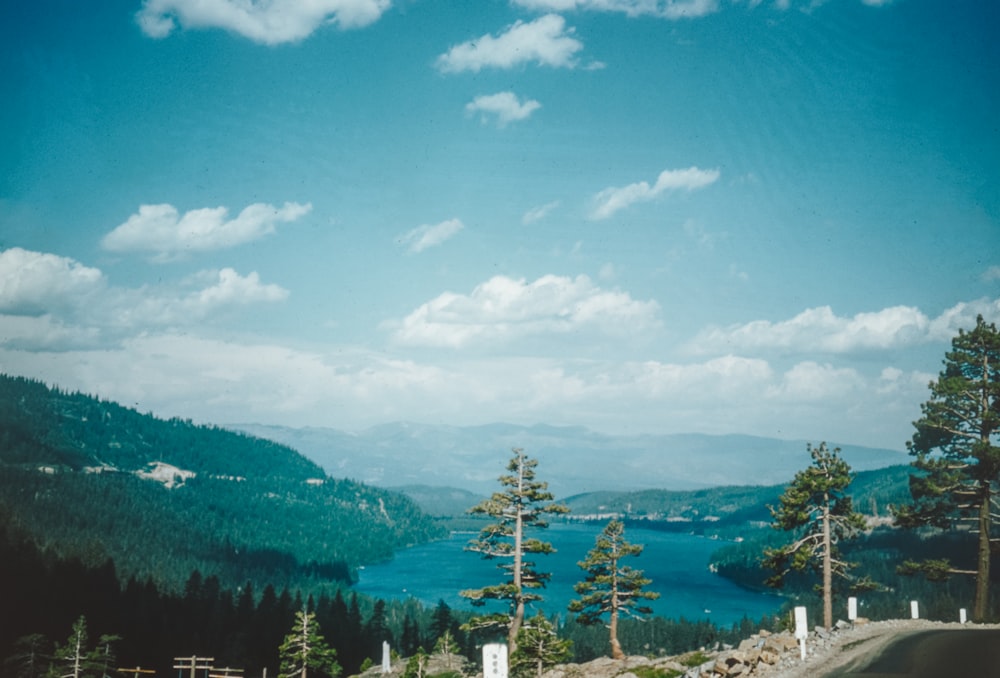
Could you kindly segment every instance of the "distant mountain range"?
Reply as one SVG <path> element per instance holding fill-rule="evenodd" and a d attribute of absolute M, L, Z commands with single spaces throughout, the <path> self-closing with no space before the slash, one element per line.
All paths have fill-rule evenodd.
<path fill-rule="evenodd" d="M 384 487 L 416 485 L 455 488 L 480 495 L 492 494 L 514 447 L 524 448 L 529 456 L 538 460 L 537 474 L 558 497 L 596 491 L 631 491 L 645 489 L 684 490 L 727 485 L 769 485 L 785 483 L 811 462 L 804 441 L 736 435 L 673 434 L 624 436 L 599 433 L 582 427 L 520 426 L 502 423 L 469 427 L 392 423 L 353 433 L 327 428 L 293 428 L 252 424 L 235 425 L 230 428 L 292 447 L 336 477 L 344 477 Z M 909 457 L 901 451 L 828 442 L 831 447 L 838 447 L 855 472 L 909 463 Z"/>

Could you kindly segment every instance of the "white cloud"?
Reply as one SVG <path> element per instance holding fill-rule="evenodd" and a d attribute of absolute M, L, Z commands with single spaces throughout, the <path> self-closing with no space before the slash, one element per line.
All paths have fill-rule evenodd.
<path fill-rule="evenodd" d="M 651 186 L 645 181 L 634 183 L 624 187 L 609 187 L 596 194 L 592 199 L 593 207 L 590 213 L 590 218 L 596 220 L 605 219 L 635 203 L 653 200 L 666 191 L 683 190 L 691 191 L 703 188 L 717 181 L 720 175 L 719 170 L 703 170 L 695 167 L 685 169 L 665 170 L 660 173 L 655 184 Z"/>
<path fill-rule="evenodd" d="M 171 204 L 141 205 L 138 212 L 103 237 L 102 246 L 107 250 L 121 252 L 143 251 L 156 253 L 156 261 L 164 261 L 186 252 L 198 252 L 228 248 L 256 240 L 274 232 L 277 223 L 296 221 L 311 210 L 311 204 L 286 203 L 280 208 L 257 202 L 244 208 L 236 218 L 228 219 L 228 209 L 224 207 L 195 209 L 182 214 Z"/>
<path fill-rule="evenodd" d="M 553 210 L 559 206 L 560 202 L 558 201 L 554 201 L 543 205 L 535 207 L 527 211 L 522 217 L 522 224 L 527 225 L 542 220 Z"/>
<path fill-rule="evenodd" d="M 437 364 L 405 359 L 384 351 L 338 346 L 307 350 L 263 340 L 221 341 L 186 331 L 147 332 L 125 339 L 116 347 L 64 352 L 26 352 L 0 344 L 0 371 L 26 375 L 105 397 L 165 416 L 180 416 L 220 424 L 239 421 L 337 427 L 351 430 L 388 421 L 404 420 L 467 425 L 493 422 L 574 424 L 614 432 L 681 432 L 737 433 L 903 447 L 926 394 L 927 375 L 886 368 L 870 376 L 834 365 L 805 361 L 779 371 L 764 359 L 728 355 L 688 364 L 655 361 L 575 360 L 566 356 L 549 359 L 495 355 L 470 360 L 455 354 Z"/>
<path fill-rule="evenodd" d="M 496 116 L 498 126 L 502 128 L 511 122 L 527 119 L 536 110 L 542 107 L 537 100 L 527 100 L 522 103 L 513 92 L 506 91 L 490 95 L 482 95 L 477 97 L 465 107 L 467 113 L 474 114 L 478 112 L 483 114 L 483 121 L 487 121 L 487 116 L 491 115 Z"/>
<path fill-rule="evenodd" d="M 1000 266 L 990 266 L 982 275 L 982 280 L 985 282 L 990 282 L 1000 280 Z"/>
<path fill-rule="evenodd" d="M 407 245 L 410 252 L 418 253 L 430 247 L 439 245 L 454 236 L 464 228 L 463 224 L 458 218 L 454 218 L 434 225 L 422 225 L 404 234 L 400 239 L 401 243 Z"/>
<path fill-rule="evenodd" d="M 929 342 L 946 342 L 956 335 L 959 328 L 969 329 L 974 326 L 977 313 L 988 319 L 1000 318 L 1000 300 L 983 300 L 957 304 L 932 320 L 917 308 L 905 306 L 892 307 L 873 312 L 859 313 L 851 317 L 838 317 L 828 305 L 809 309 L 788 320 L 777 322 L 763 320 L 721 328 L 710 328 L 700 333 L 691 343 L 690 348 L 697 353 L 772 350 L 803 353 L 811 352 L 846 353 L 860 351 L 897 349 Z"/>
<path fill-rule="evenodd" d="M 64 309 L 81 303 L 105 287 L 105 279 L 100 270 L 85 266 L 72 259 L 51 254 L 13 248 L 0 252 L 0 314 L 39 316 L 54 310 Z"/>
<path fill-rule="evenodd" d="M 243 276 L 231 268 L 202 272 L 177 285 L 164 284 L 153 287 L 123 288 L 109 285 L 102 272 L 65 257 L 13 248 L 0 253 L 0 345 L 28 350 L 65 350 L 114 345 L 125 337 L 151 329 L 167 327 L 187 327 L 214 320 L 234 308 L 256 304 L 281 302 L 288 297 L 288 291 L 277 285 L 262 283 L 256 271 Z"/>
<path fill-rule="evenodd" d="M 556 14 L 547 14 L 531 22 L 518 21 L 497 37 L 488 34 L 452 47 L 437 59 L 436 65 L 441 72 L 452 73 L 467 71 L 477 72 L 487 67 L 508 69 L 529 62 L 552 67 L 572 68 L 575 64 L 575 56 L 583 47 L 582 43 L 572 36 L 573 29 L 566 29 L 564 19 Z"/>
<path fill-rule="evenodd" d="M 322 25 L 334 24 L 343 29 L 362 27 L 375 22 L 391 6 L 391 0 L 271 0 L 267 2 L 257 2 L 242 0 L 145 0 L 136 17 L 139 26 L 148 37 L 165 38 L 179 26 L 186 29 L 216 28 L 231 31 L 258 43 L 271 45 L 302 40 L 310 35 Z"/>
<path fill-rule="evenodd" d="M 613 334 L 635 333 L 658 325 L 659 305 L 654 301 L 638 302 L 623 292 L 601 290 L 584 274 L 575 278 L 547 275 L 530 283 L 504 276 L 496 276 L 477 286 L 468 296 L 447 292 L 420 306 L 406 317 L 396 330 L 395 339 L 402 344 L 448 347 L 463 347 L 482 342 L 499 343 L 531 335 L 561 334 L 587 329 Z"/>
<path fill-rule="evenodd" d="M 621 12 L 630 17 L 650 16 L 674 20 L 699 17 L 716 12 L 719 8 L 718 0 L 512 0 L 513 4 L 535 11 L 544 11 L 563 12 L 575 10 L 582 10 L 612 12 Z"/>

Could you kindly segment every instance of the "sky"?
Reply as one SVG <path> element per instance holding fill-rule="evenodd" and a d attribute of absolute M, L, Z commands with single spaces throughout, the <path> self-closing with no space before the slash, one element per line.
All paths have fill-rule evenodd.
<path fill-rule="evenodd" d="M 982 316 L 1000 322 L 1000 6 L 993 0 L 571 0 L 112 0 L 0 2 L 0 371 L 99 396 L 156 415 L 221 425 L 245 422 L 358 430 L 394 421 L 467 426 L 495 422 L 583 426 L 606 433 L 736 433 L 903 449 L 953 336 Z"/>

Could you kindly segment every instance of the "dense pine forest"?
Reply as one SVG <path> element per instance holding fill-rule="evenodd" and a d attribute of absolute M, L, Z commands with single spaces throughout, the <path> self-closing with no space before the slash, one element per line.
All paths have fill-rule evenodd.
<path fill-rule="evenodd" d="M 179 592 L 193 569 L 217 578 L 223 587 L 234 588 L 248 581 L 313 589 L 323 582 L 349 582 L 356 566 L 391 558 L 394 550 L 441 536 L 444 530 L 405 496 L 347 480 L 327 478 L 321 468 L 288 447 L 224 430 L 175 419 L 163 420 L 81 394 L 66 393 L 31 380 L 0 376 L 0 506 L 5 506 L 10 520 L 43 548 L 94 567 L 111 558 L 122 577 L 150 578 L 165 591 Z"/>

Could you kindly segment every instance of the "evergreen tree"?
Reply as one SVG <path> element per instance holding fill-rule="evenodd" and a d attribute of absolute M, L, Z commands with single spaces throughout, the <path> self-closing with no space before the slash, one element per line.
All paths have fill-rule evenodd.
<path fill-rule="evenodd" d="M 57 647 L 53 656 L 53 661 L 48 673 L 49 678 L 96 678 L 102 675 L 102 667 L 101 652 L 88 647 L 89 638 L 85 616 L 80 616 L 73 625 L 71 633 L 65 644 Z"/>
<path fill-rule="evenodd" d="M 945 529 L 955 528 L 976 536 L 975 570 L 953 568 L 949 559 L 904 563 L 900 570 L 904 575 L 922 571 L 931 579 L 940 580 L 957 573 L 974 575 L 976 583 L 973 616 L 977 622 L 988 619 L 991 542 L 995 542 L 991 510 L 1000 479 L 1000 337 L 995 323 L 987 324 L 980 314 L 973 331 L 960 330 L 944 360 L 944 368 L 937 380 L 930 384 L 931 398 L 922 405 L 922 417 L 913 424 L 916 430 L 908 444 L 909 453 L 917 458 L 911 464 L 919 472 L 911 475 L 910 487 L 913 503 L 896 510 L 897 523 L 905 527 L 930 526 Z"/>
<path fill-rule="evenodd" d="M 624 536 L 624 522 L 612 519 L 597 538 L 595 545 L 585 560 L 577 564 L 588 573 L 585 580 L 576 584 L 573 589 L 583 597 L 570 603 L 569 611 L 578 614 L 577 620 L 584 625 L 592 625 L 600 622 L 604 615 L 608 615 L 609 639 L 613 658 L 620 659 L 625 657 L 618 638 L 618 622 L 622 614 L 638 617 L 644 617 L 652 613 L 650 607 L 639 605 L 641 600 L 652 600 L 659 597 L 658 593 L 641 590 L 652 581 L 643 576 L 643 572 L 621 564 L 622 558 L 641 555 L 644 546 L 629 543 Z"/>
<path fill-rule="evenodd" d="M 850 467 L 839 455 L 840 448 L 829 450 L 824 442 L 818 447 L 806 446 L 813 460 L 812 465 L 799 472 L 780 498 L 778 509 L 769 506 L 774 521 L 772 525 L 775 529 L 795 532 L 795 541 L 778 548 L 767 548 L 764 552 L 764 565 L 778 572 L 766 581 L 770 586 L 781 587 L 786 574 L 792 570 L 801 571 L 809 567 L 822 573 L 823 618 L 825 629 L 832 628 L 832 597 L 834 576 L 850 579 L 850 571 L 855 565 L 841 559 L 837 545 L 840 540 L 853 537 L 866 528 L 863 516 L 853 510 L 851 496 L 844 494 L 852 479 Z M 866 579 L 854 581 L 854 589 L 871 588 L 871 582 Z"/>
<path fill-rule="evenodd" d="M 381 662 L 383 643 L 387 642 L 393 647 L 394 641 L 388 622 L 386 612 L 386 602 L 379 598 L 374 604 L 371 615 L 366 624 L 364 630 L 367 652 L 367 656 L 377 662 Z"/>
<path fill-rule="evenodd" d="M 459 647 L 457 642 L 449 630 L 446 629 L 436 640 L 433 650 L 434 654 L 440 654 L 446 656 L 446 668 L 451 669 L 451 655 L 459 654 Z"/>
<path fill-rule="evenodd" d="M 100 636 L 97 646 L 93 649 L 92 654 L 94 664 L 99 668 L 101 678 L 108 678 L 115 669 L 116 659 L 117 660 L 114 644 L 122 640 L 121 636 L 110 634 L 104 634 Z"/>
<path fill-rule="evenodd" d="M 554 549 L 550 543 L 525 535 L 528 528 L 541 529 L 547 527 L 546 514 L 568 513 L 567 507 L 552 502 L 553 496 L 547 489 L 547 483 L 535 480 L 536 460 L 528 458 L 520 448 L 514 448 L 512 457 L 507 466 L 508 474 L 498 478 L 503 489 L 471 509 L 470 513 L 489 516 L 497 521 L 481 529 L 479 537 L 467 546 L 467 550 L 479 553 L 486 559 L 500 559 L 499 569 L 507 575 L 507 579 L 500 584 L 461 591 L 461 595 L 470 599 L 474 606 L 483 606 L 489 600 L 506 601 L 509 605 L 509 612 L 480 615 L 470 620 L 467 627 L 474 630 L 506 628 L 509 652 L 516 651 L 518 633 L 524 621 L 526 603 L 542 599 L 536 590 L 544 586 L 551 574 L 537 571 L 534 562 L 527 559 L 529 555 L 552 553 Z"/>
<path fill-rule="evenodd" d="M 40 678 L 49 664 L 50 658 L 48 653 L 49 643 L 44 635 L 35 633 L 18 638 L 14 644 L 15 653 L 4 660 L 4 674 L 13 678 Z"/>
<path fill-rule="evenodd" d="M 404 616 L 402 629 L 400 637 L 400 653 L 404 656 L 411 656 L 421 644 L 419 625 L 408 610 Z"/>
<path fill-rule="evenodd" d="M 427 675 L 427 667 L 429 658 L 423 648 L 419 647 L 407 662 L 403 676 L 403 678 L 425 678 Z"/>
<path fill-rule="evenodd" d="M 450 608 L 443 599 L 440 599 L 432 615 L 430 626 L 431 638 L 435 641 L 444 635 L 446 632 L 451 631 L 455 623 Z"/>
<path fill-rule="evenodd" d="M 572 656 L 571 642 L 559 638 L 551 622 L 540 611 L 519 629 L 517 648 L 510 656 L 510 673 L 517 678 L 541 677 L 545 669 L 566 661 Z"/>
<path fill-rule="evenodd" d="M 296 612 L 295 624 L 291 633 L 287 635 L 279 650 L 280 658 L 280 667 L 279 678 L 307 678 L 311 675 L 337 678 L 342 670 L 336 659 L 336 651 L 330 647 L 322 636 L 314 615 L 305 611 Z"/>

